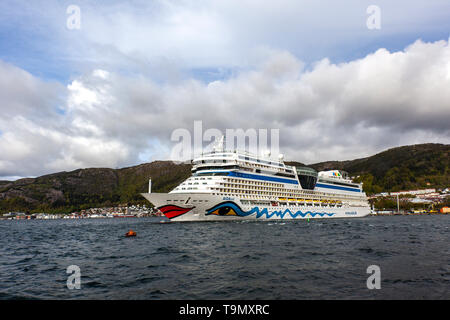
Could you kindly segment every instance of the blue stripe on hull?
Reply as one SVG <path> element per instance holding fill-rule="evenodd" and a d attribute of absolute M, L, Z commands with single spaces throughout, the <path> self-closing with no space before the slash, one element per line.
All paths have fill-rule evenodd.
<path fill-rule="evenodd" d="M 229 176 L 252 179 L 258 180 L 269 181 L 285 183 L 294 184 L 298 184 L 298 181 L 296 180 L 287 179 L 275 177 L 263 176 L 252 174 L 237 172 L 230 172 Z"/>
<path fill-rule="evenodd" d="M 258 175 L 245 173 L 230 171 L 206 171 L 209 173 L 228 173 L 228 176 L 235 177 L 251 179 L 257 180 L 268 181 L 284 183 L 293 184 L 298 184 L 297 180 L 288 179 L 273 177 Z"/>
<path fill-rule="evenodd" d="M 293 184 L 297 185 L 299 181 L 295 180 L 282 178 L 259 175 L 232 171 L 211 171 L 211 173 L 228 173 L 228 176 L 242 178 L 243 178 L 266 181 L 277 182 L 282 183 Z M 315 187 L 347 191 L 357 192 L 361 192 L 361 190 L 356 188 L 344 187 L 319 183 L 317 183 Z"/>
<path fill-rule="evenodd" d="M 362 192 L 360 191 L 362 190 L 353 188 L 337 186 L 333 185 L 329 185 L 318 183 L 317 182 L 316 187 L 323 188 L 335 189 L 340 190 L 349 191 L 358 192 Z"/>

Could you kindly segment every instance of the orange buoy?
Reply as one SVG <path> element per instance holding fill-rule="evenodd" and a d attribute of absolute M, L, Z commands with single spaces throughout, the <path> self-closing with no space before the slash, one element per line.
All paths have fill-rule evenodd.
<path fill-rule="evenodd" d="M 125 235 L 127 237 L 132 237 L 137 235 L 135 231 L 134 233 L 134 231 L 130 229 Z"/>

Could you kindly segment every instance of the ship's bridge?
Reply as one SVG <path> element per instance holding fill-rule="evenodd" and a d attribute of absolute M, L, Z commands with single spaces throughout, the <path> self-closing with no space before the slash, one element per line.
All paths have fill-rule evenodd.
<path fill-rule="evenodd" d="M 267 157 L 261 157 L 247 152 L 239 151 L 213 151 L 208 153 L 203 154 L 199 157 L 193 160 L 193 165 L 192 172 L 195 173 L 208 170 L 239 170 L 251 172 L 273 174 L 286 176 L 294 178 L 293 170 L 287 167 L 280 158 L 277 162 Z"/>
<path fill-rule="evenodd" d="M 197 171 L 214 170 L 234 170 L 239 169 L 238 160 L 237 154 L 233 152 L 211 152 L 205 154 L 200 157 L 193 160 L 193 164 L 192 173 L 196 173 Z"/>

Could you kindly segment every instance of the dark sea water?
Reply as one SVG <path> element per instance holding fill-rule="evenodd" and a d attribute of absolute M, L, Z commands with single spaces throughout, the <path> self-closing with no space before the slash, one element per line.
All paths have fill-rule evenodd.
<path fill-rule="evenodd" d="M 158 223 L 163 218 L 148 218 L 64 220 L 0 221 L 0 299 L 400 299 L 450 299 L 450 215 L 424 216 L 397 216 L 281 222 L 260 221 L 254 222 Z M 68 275 L 65 269 L 70 265 L 78 265 L 81 271 L 81 289 L 69 290 L 66 285 Z M 371 265 L 379 265 L 381 272 L 381 289 L 368 290 L 366 283 L 368 276 L 367 267 Z M 137 238 L 125 238 L 124 234 L 130 229 L 137 231 Z"/>

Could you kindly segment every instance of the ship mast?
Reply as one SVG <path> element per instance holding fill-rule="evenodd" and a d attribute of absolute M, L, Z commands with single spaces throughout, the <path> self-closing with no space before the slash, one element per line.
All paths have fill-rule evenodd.
<path fill-rule="evenodd" d="M 223 134 L 221 137 L 216 143 L 213 147 L 214 152 L 223 152 L 225 149 L 225 138 Z"/>

